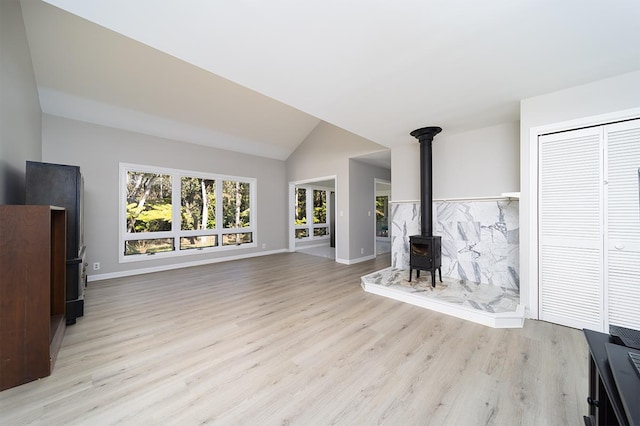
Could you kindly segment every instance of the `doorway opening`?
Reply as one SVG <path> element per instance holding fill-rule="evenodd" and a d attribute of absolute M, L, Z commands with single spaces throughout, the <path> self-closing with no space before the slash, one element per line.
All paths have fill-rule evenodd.
<path fill-rule="evenodd" d="M 375 179 L 375 206 L 374 206 L 376 215 L 374 241 L 376 257 L 377 256 L 391 252 L 390 217 L 390 212 L 389 203 L 391 199 L 391 182 L 379 179 Z"/>
<path fill-rule="evenodd" d="M 332 259 L 336 260 L 336 176 L 331 176 L 300 181 L 289 182 L 289 251 L 303 253 Z"/>

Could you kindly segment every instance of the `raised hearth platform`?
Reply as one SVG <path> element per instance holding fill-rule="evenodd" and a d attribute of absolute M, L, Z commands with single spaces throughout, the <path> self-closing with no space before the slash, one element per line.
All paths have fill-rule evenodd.
<path fill-rule="evenodd" d="M 492 285 L 476 283 L 454 278 L 444 277 L 442 284 L 438 281 L 435 288 L 431 288 L 431 277 L 426 273 L 418 279 L 414 278 L 412 282 L 408 281 L 409 271 L 390 267 L 380 271 L 361 277 L 362 288 L 367 292 L 383 296 L 495 328 L 521 328 L 524 323 L 524 309 L 519 303 L 519 291 Z"/>

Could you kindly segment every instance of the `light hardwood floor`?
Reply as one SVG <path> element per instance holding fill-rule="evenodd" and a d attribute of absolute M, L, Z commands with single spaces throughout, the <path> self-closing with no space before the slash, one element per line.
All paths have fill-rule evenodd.
<path fill-rule="evenodd" d="M 320 425 L 485 425 L 579 425 L 587 411 L 587 350 L 581 331 L 536 321 L 526 321 L 524 329 L 493 329 L 364 292 L 358 277 L 389 265 L 389 256 L 348 267 L 320 257 L 291 253 L 91 283 L 86 294 L 85 316 L 67 330 L 52 376 L 0 393 L 0 425 L 42 424 L 47 425 L 157 424 Z"/>

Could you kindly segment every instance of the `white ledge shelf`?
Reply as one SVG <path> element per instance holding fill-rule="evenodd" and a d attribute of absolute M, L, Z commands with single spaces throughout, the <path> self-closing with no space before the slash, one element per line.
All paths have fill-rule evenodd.
<path fill-rule="evenodd" d="M 475 201 L 489 201 L 512 200 L 519 200 L 520 196 L 520 192 L 505 192 L 495 196 L 469 197 L 436 198 L 433 199 L 434 202 L 452 202 Z M 393 200 L 389 203 L 394 204 L 420 203 L 419 200 Z"/>
<path fill-rule="evenodd" d="M 501 194 L 502 197 L 513 199 L 520 199 L 520 192 L 506 192 Z"/>

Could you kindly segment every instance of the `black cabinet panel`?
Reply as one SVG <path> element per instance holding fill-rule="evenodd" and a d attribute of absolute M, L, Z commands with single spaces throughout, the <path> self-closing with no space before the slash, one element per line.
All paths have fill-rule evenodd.
<path fill-rule="evenodd" d="M 85 269 L 86 263 L 83 230 L 83 179 L 79 166 L 65 165 L 27 161 L 26 166 L 26 204 L 35 205 L 52 205 L 66 208 L 67 214 L 67 234 L 66 273 L 67 277 L 66 286 L 66 308 L 67 324 L 75 324 L 76 318 L 83 315 L 84 307 L 84 291 L 86 284 L 86 276 Z"/>

